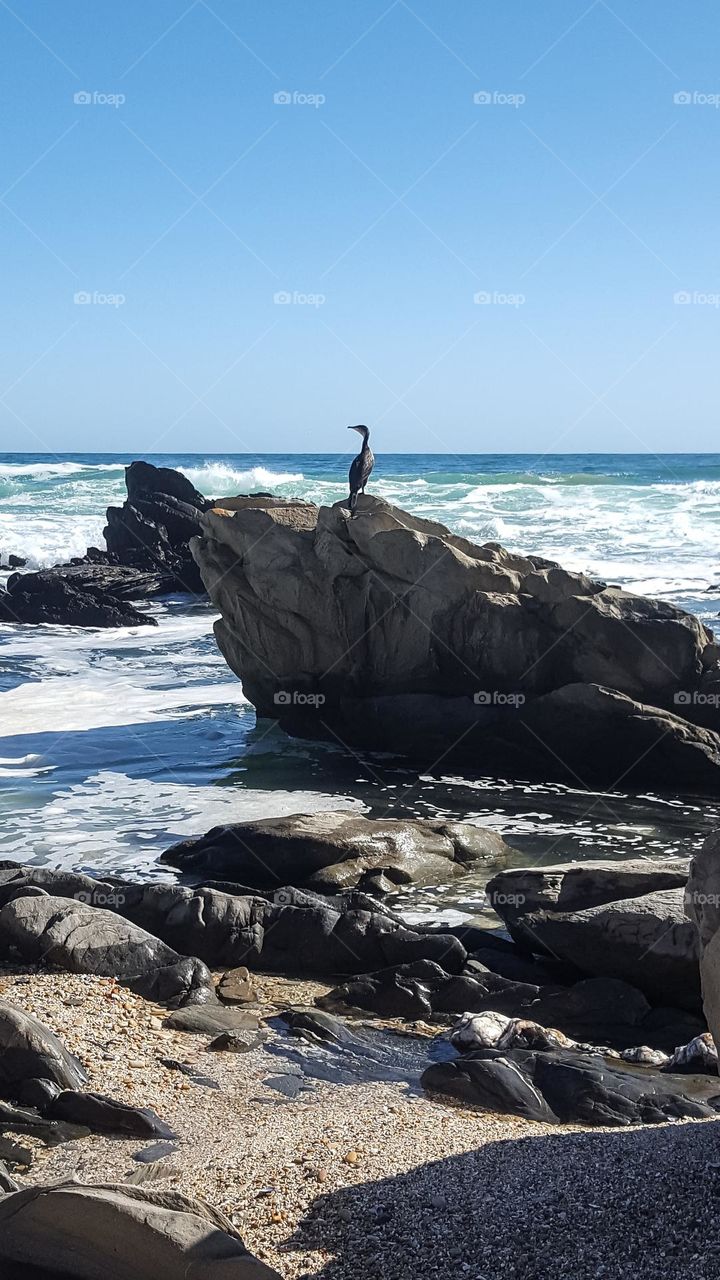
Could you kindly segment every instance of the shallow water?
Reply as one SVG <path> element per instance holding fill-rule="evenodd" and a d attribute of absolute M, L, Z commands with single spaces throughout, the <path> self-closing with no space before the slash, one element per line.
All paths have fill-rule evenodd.
<path fill-rule="evenodd" d="M 158 854 L 171 843 L 217 823 L 319 808 L 354 807 L 376 815 L 450 816 L 473 821 L 502 833 L 516 852 L 516 863 L 691 851 L 718 819 L 717 805 L 665 795 L 590 794 L 568 787 L 417 773 L 388 758 L 357 756 L 336 745 L 290 740 L 269 722 L 259 722 L 213 643 L 211 606 L 189 606 L 179 598 L 151 604 L 160 626 L 106 631 L 0 626 L 0 857 L 165 878 L 172 874 L 157 865 Z M 699 613 L 711 626 L 720 605 L 717 547 L 720 522 L 720 455 L 631 458 L 416 457 L 378 457 L 373 490 L 421 515 L 440 519 L 458 533 L 558 558 L 564 565 L 673 600 Z M 77 456 L 58 458 L 0 455 L 0 560 L 14 551 L 37 565 L 57 562 L 101 542 L 105 505 L 123 500 L 123 458 Z M 181 468 L 208 495 L 262 489 L 329 502 L 344 495 L 348 456 L 269 455 L 249 458 L 163 457 L 154 461 Z M 491 867 L 450 884 L 399 895 L 395 901 L 411 918 L 488 919 L 482 887 Z"/>

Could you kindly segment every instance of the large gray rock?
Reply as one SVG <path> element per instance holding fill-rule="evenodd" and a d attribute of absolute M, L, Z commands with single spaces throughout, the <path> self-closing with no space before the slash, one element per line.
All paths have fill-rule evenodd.
<path fill-rule="evenodd" d="M 76 1280 L 176 1280 L 280 1280 L 278 1273 L 250 1254 L 228 1220 L 218 1211 L 173 1191 L 153 1191 L 125 1184 L 84 1186 L 71 1181 L 53 1185 L 32 1187 L 0 1197 L 0 1260 L 43 1269 L 48 1276 Z"/>
<path fill-rule="evenodd" d="M 36 962 L 41 960 L 71 972 L 113 976 L 131 985 L 146 997 L 176 1003 L 214 999 L 212 977 L 200 960 L 181 955 L 156 937 L 111 911 L 69 898 L 51 896 L 43 893 L 13 898 L 0 911 L 0 947 L 15 946 L 24 960 Z"/>
<path fill-rule="evenodd" d="M 704 1013 L 715 1043 L 720 1052 L 720 832 L 715 832 L 708 837 L 692 862 L 686 891 L 685 904 L 688 917 L 696 926 L 700 961 L 700 972 Z"/>
<path fill-rule="evenodd" d="M 65 1090 L 80 1089 L 88 1078 L 78 1060 L 68 1052 L 59 1037 L 35 1017 L 13 1006 L 4 1000 L 0 1000 L 0 1091 L 14 1095 L 19 1085 L 27 1079 L 39 1079 L 51 1081 Z"/>
<path fill-rule="evenodd" d="M 434 522 L 419 519 L 372 496 L 361 496 L 353 519 L 344 504 L 319 509 L 309 504 L 274 505 L 259 497 L 237 509 L 214 507 L 199 516 L 203 534 L 190 544 L 209 594 L 222 615 L 215 628 L 219 647 L 261 716 L 276 718 L 290 731 L 321 738 L 337 733 L 346 741 L 428 757 L 460 750 L 479 766 L 613 783 L 619 778 L 716 791 L 720 782 L 720 737 L 711 729 L 700 729 L 684 717 L 693 714 L 692 693 L 717 665 L 711 634 L 698 620 L 673 605 L 609 588 L 534 556 L 513 555 L 496 544 L 475 545 Z"/>
<path fill-rule="evenodd" d="M 513 935 L 526 946 L 533 940 L 523 932 L 522 917 L 537 910 L 566 912 L 585 909 L 610 902 L 640 896 L 660 890 L 685 886 L 691 859 L 681 858 L 592 861 L 500 870 L 486 885 L 489 902 L 505 922 Z"/>
<path fill-rule="evenodd" d="M 570 962 L 587 974 L 623 979 L 641 990 L 655 1003 L 695 1010 L 700 1006 L 699 954 L 696 929 L 685 917 L 685 891 L 681 888 L 663 890 L 618 901 L 604 903 L 584 910 L 560 912 L 541 910 L 526 913 L 514 927 L 522 926 L 523 935 L 538 948 Z"/>
<path fill-rule="evenodd" d="M 383 874 L 392 884 L 437 883 L 461 874 L 476 861 L 502 862 L 511 851 L 499 835 L 471 824 L 431 819 L 374 819 L 343 811 L 298 814 L 225 825 L 171 847 L 160 859 L 191 874 L 216 879 L 231 879 L 254 888 L 273 889 L 289 884 L 331 893 L 356 886 L 365 878 Z"/>

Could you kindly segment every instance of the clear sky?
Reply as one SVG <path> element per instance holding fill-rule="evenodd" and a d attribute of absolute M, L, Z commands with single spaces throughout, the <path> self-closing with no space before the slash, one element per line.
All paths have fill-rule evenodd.
<path fill-rule="evenodd" d="M 5 268 L 0 309 L 0 450 L 333 451 L 347 447 L 346 423 L 368 422 L 378 451 L 657 451 L 718 449 L 720 14 L 712 0 L 611 0 L 356 0 L 0 0 L 2 149 L 0 215 Z"/>

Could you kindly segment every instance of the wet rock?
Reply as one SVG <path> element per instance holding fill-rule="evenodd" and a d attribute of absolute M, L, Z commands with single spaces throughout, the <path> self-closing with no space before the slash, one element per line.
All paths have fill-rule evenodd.
<path fill-rule="evenodd" d="M 53 1101 L 47 1113 L 51 1118 L 65 1121 L 84 1126 L 93 1131 L 138 1137 L 154 1136 L 169 1139 L 175 1136 L 170 1128 L 149 1108 L 142 1108 L 127 1105 L 97 1093 L 64 1091 Z"/>
<path fill-rule="evenodd" d="M 15 1008 L 4 1000 L 0 1000 L 0 1091 L 12 1095 L 26 1081 L 33 1078 L 50 1081 L 64 1089 L 76 1089 L 85 1084 L 87 1077 L 81 1065 L 75 1057 L 69 1053 L 58 1036 L 32 1015 Z"/>
<path fill-rule="evenodd" d="M 41 960 L 71 972 L 114 976 L 148 998 L 177 1003 L 214 998 L 211 974 L 199 960 L 181 956 L 157 938 L 113 912 L 71 899 L 46 895 L 17 897 L 0 909 L 0 945 L 15 947 L 23 958 L 34 963 Z"/>
<path fill-rule="evenodd" d="M 673 1089 L 668 1077 L 649 1071 L 641 1074 L 609 1065 L 602 1057 L 558 1049 L 545 1052 L 488 1049 L 470 1053 L 452 1062 L 434 1064 L 425 1071 L 422 1081 L 425 1088 L 470 1102 L 487 1110 L 504 1111 L 547 1122 L 621 1126 L 640 1123 L 658 1123 L 674 1118 L 709 1118 L 716 1115 L 714 1108 Z"/>
<path fill-rule="evenodd" d="M 328 894 L 355 887 L 369 875 L 381 874 L 393 885 L 434 882 L 458 875 L 479 861 L 495 862 L 504 859 L 510 851 L 499 835 L 470 824 L 431 819 L 373 819 L 342 810 L 292 815 L 215 827 L 205 835 L 187 840 L 164 852 L 162 860 L 188 873 L 216 879 L 230 877 L 257 888 L 274 890 L 288 883 Z"/>
<path fill-rule="evenodd" d="M 160 1191 L 126 1184 L 83 1186 L 71 1181 L 59 1184 L 31 1187 L 0 1198 L 0 1259 L 88 1280 L 106 1280 L 111 1272 L 113 1280 L 171 1280 L 192 1275 L 192 1280 L 219 1280 L 220 1275 L 237 1280 L 279 1280 L 278 1273 L 251 1255 L 227 1219 L 216 1210 L 173 1191 Z"/>
<path fill-rule="evenodd" d="M 670 1061 L 669 1055 L 660 1050 L 654 1049 L 648 1046 L 637 1046 L 621 1051 L 620 1057 L 623 1061 L 640 1065 L 665 1067 Z"/>
<path fill-rule="evenodd" d="M 10 622 L 103 628 L 145 625 L 158 625 L 151 615 L 140 611 L 110 592 L 97 587 L 77 587 L 61 573 L 49 570 L 38 573 L 18 575 L 11 580 L 12 588 L 0 594 L 0 621 Z"/>
<path fill-rule="evenodd" d="M 338 737 L 355 745 L 403 752 L 423 760 L 461 757 L 479 770 L 613 784 L 623 774 L 631 781 L 717 791 L 720 781 L 720 736 L 676 714 L 675 692 L 699 688 L 710 634 L 698 620 L 668 602 L 646 599 L 569 572 L 537 557 L 513 555 L 496 544 L 477 545 L 369 495 L 363 495 L 353 519 L 343 503 L 330 507 L 270 506 L 259 499 L 236 510 L 212 508 L 201 515 L 202 535 L 190 543 L 206 586 L 222 616 L 215 629 L 219 647 L 260 716 L 276 718 L 290 732 L 312 737 Z"/>
<path fill-rule="evenodd" d="M 124 917 L 150 937 L 152 943 L 175 949 L 176 963 L 145 972 L 140 979 L 139 993 L 158 1000 L 205 999 L 214 996 L 206 969 L 195 959 L 176 960 L 182 952 L 216 968 L 243 964 L 289 975 L 366 972 L 419 959 L 440 959 L 446 971 L 459 972 L 467 959 L 464 947 L 454 936 L 412 930 L 397 916 L 361 892 L 342 893 L 329 898 L 288 887 L 278 890 L 270 901 L 262 897 L 168 884 L 136 884 L 118 879 L 99 882 L 84 876 L 0 863 L 0 902 L 7 902 L 0 914 L 0 948 L 16 941 L 8 922 L 16 915 L 42 919 L 57 913 L 60 921 L 66 913 L 58 905 L 67 894 L 66 911 L 95 912 L 99 929 L 102 911 L 115 922 L 101 925 L 120 939 L 116 975 L 127 981 L 136 947 L 125 947 L 116 921 Z M 19 907 L 40 889 L 48 893 L 57 907 Z M 28 958 L 41 953 L 38 937 L 27 939 Z M 136 940 L 139 953 L 151 946 L 146 936 Z M 57 928 L 61 936 L 71 931 L 69 925 Z M 86 914 L 82 920 L 90 927 L 93 916 Z M 21 929 L 20 934 L 33 934 L 33 928 Z M 182 994 L 173 997 L 173 987 Z M 104 909 L 110 902 L 113 912 Z"/>

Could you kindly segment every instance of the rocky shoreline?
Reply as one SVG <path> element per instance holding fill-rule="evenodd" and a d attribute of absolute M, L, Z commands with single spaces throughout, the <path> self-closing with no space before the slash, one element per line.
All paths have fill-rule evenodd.
<path fill-rule="evenodd" d="M 521 867 L 501 836 L 469 821 L 362 816 L 340 809 L 230 823 L 168 847 L 159 859 L 167 880 L 146 881 L 0 862 L 0 1261 L 9 1277 L 106 1279 L 109 1257 L 120 1280 L 192 1274 L 194 1280 L 403 1278 L 418 1274 L 555 1280 L 604 1274 L 568 1219 L 575 1184 L 585 1186 L 586 1200 L 571 1211 L 606 1237 L 606 1256 L 623 1258 L 622 1224 L 635 1276 L 655 1280 L 657 1262 L 639 1247 L 637 1214 L 652 1210 L 643 1170 L 654 1155 L 682 1150 L 686 1165 L 665 1198 L 677 1217 L 656 1227 L 677 1276 L 706 1280 L 714 1263 L 697 1233 L 710 1219 L 712 1197 L 698 1197 L 692 1224 L 677 1220 L 689 1173 L 705 1167 L 720 1114 L 720 840 L 712 835 L 698 855 Z M 695 793 L 718 791 L 720 744 L 710 693 L 720 681 L 720 651 L 710 631 L 689 614 L 490 544 L 480 548 L 374 499 L 360 496 L 356 513 L 258 494 L 210 502 L 179 473 L 135 462 L 127 470 L 128 501 L 107 511 L 106 548 L 54 569 L 14 573 L 0 597 L 0 618 L 20 623 L 131 627 L 155 622 L 144 603 L 167 593 L 208 594 L 220 611 L 217 642 L 257 709 L 294 735 L 328 736 L 409 757 L 462 750 L 471 771 L 510 764 L 514 775 L 568 776 L 599 782 L 620 774 Z M 441 883 L 482 874 L 495 927 L 410 925 L 387 904 L 400 888 Z M 611 1186 L 618 1221 L 596 1222 Z M 515 1194 L 517 1221 L 508 1233 L 507 1204 Z"/>

